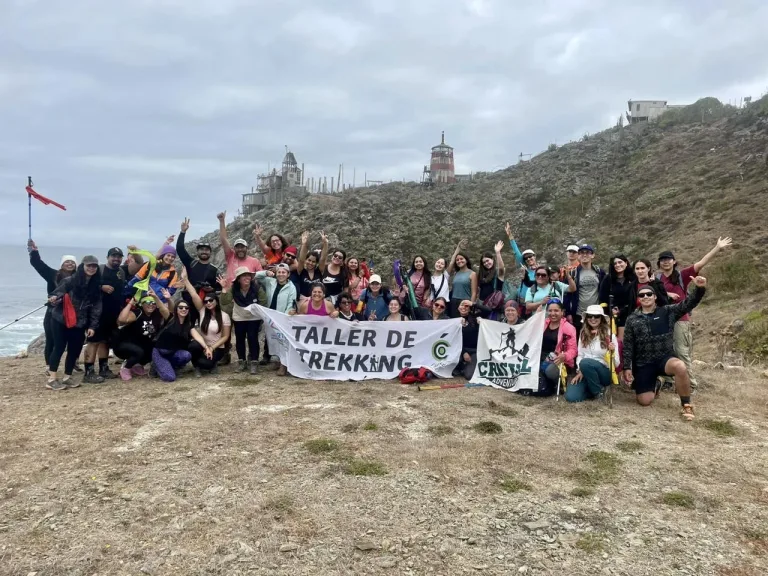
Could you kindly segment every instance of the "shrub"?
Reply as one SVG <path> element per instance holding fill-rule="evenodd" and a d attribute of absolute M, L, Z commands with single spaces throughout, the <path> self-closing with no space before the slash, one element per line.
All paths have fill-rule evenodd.
<path fill-rule="evenodd" d="M 703 272 L 710 282 L 713 289 L 718 292 L 739 294 L 758 291 L 763 289 L 763 282 L 760 262 L 753 257 L 751 253 L 744 251 L 738 251 L 729 258 L 720 260 L 708 270 Z"/>
<path fill-rule="evenodd" d="M 557 150 L 557 145 L 554 143 L 550 143 L 547 148 L 548 153 L 549 152 L 553 152 Z"/>
<path fill-rule="evenodd" d="M 768 311 L 764 310 L 747 314 L 744 318 L 744 328 L 737 337 L 736 348 L 747 356 L 754 359 L 761 360 L 768 357 Z"/>

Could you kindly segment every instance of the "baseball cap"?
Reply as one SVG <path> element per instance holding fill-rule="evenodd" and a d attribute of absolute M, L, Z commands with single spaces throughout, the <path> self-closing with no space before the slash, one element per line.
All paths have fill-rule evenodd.
<path fill-rule="evenodd" d="M 109 250 L 107 256 L 108 257 L 114 256 L 118 256 L 122 258 L 124 255 L 122 251 L 119 247 L 114 247 L 110 249 Z"/>
<path fill-rule="evenodd" d="M 76 264 L 76 257 L 73 255 L 63 255 L 61 259 L 60 267 L 61 265 L 62 267 L 65 262 L 70 261 Z"/>
<path fill-rule="evenodd" d="M 297 246 L 289 246 L 284 250 L 284 254 L 288 254 L 297 255 L 298 251 L 296 247 Z"/>
<path fill-rule="evenodd" d="M 577 252 L 579 251 L 579 246 L 574 244 L 572 244 L 567 246 L 566 251 L 570 251 Z"/>
<path fill-rule="evenodd" d="M 663 259 L 674 259 L 674 254 L 670 251 L 664 251 L 659 254 L 658 259 L 659 261 Z"/>
<path fill-rule="evenodd" d="M 289 271 L 290 271 L 290 267 L 288 264 L 282 263 L 278 263 L 275 268 L 278 269 L 283 269 Z"/>
<path fill-rule="evenodd" d="M 578 249 L 579 252 L 584 251 L 586 251 L 594 253 L 595 251 L 593 247 L 591 245 L 587 244 L 582 244 Z"/>
<path fill-rule="evenodd" d="M 205 248 L 211 249 L 211 247 L 210 243 L 202 241 L 203 242 L 198 242 L 196 245 L 196 249 Z"/>
<path fill-rule="evenodd" d="M 376 283 L 382 284 L 381 283 L 381 279 L 380 275 L 376 274 L 372 274 L 369 280 L 369 284 Z"/>
<path fill-rule="evenodd" d="M 84 256 L 81 262 L 84 266 L 86 265 L 90 265 L 94 264 L 98 265 L 99 261 L 98 260 L 95 256 L 91 255 L 88 255 Z"/>
<path fill-rule="evenodd" d="M 529 255 L 535 255 L 535 253 L 534 251 L 530 249 L 527 249 L 523 251 L 521 255 L 524 258 Z"/>
<path fill-rule="evenodd" d="M 247 248 L 248 246 L 247 240 L 240 238 L 234 241 L 233 247 L 236 247 L 241 245 Z"/>

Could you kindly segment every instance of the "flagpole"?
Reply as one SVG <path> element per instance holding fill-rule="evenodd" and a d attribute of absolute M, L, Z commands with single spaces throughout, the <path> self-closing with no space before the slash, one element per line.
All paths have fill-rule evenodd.
<path fill-rule="evenodd" d="M 29 240 L 32 240 L 32 196 L 28 193 L 28 220 Z M 31 176 L 28 176 L 28 186 L 32 188 L 32 180 Z"/>

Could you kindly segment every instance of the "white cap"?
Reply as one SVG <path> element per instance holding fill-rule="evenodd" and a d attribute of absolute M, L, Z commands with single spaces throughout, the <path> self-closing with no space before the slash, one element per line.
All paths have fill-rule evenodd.
<path fill-rule="evenodd" d="M 606 316 L 602 306 L 598 305 L 589 305 L 586 310 L 585 315 L 602 316 Z"/>
<path fill-rule="evenodd" d="M 235 246 L 241 245 L 245 246 L 247 249 L 248 245 L 247 241 L 241 238 L 239 238 L 233 243 L 233 247 L 237 247 Z"/>
<path fill-rule="evenodd" d="M 522 252 L 522 256 L 524 257 L 528 255 L 535 255 L 535 253 L 534 251 L 530 249 L 527 249 Z"/>
<path fill-rule="evenodd" d="M 74 263 L 75 265 L 77 262 L 77 258 L 73 255 L 64 255 L 61 260 L 60 267 L 61 265 L 62 267 L 65 262 L 70 261 Z"/>
<path fill-rule="evenodd" d="M 381 283 L 381 279 L 380 275 L 376 274 L 372 274 L 369 280 L 369 284 L 371 283 L 378 282 L 380 285 Z"/>
<path fill-rule="evenodd" d="M 578 252 L 579 250 L 579 246 L 572 244 L 567 246 L 566 251 L 571 251 Z"/>

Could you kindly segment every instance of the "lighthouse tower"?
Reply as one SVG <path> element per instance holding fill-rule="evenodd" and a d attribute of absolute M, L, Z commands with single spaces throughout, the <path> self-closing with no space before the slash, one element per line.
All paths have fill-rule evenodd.
<path fill-rule="evenodd" d="M 453 183 L 456 181 L 455 176 L 453 147 L 446 145 L 443 130 L 440 144 L 432 148 L 431 154 L 430 173 L 432 182 L 436 184 Z"/>

